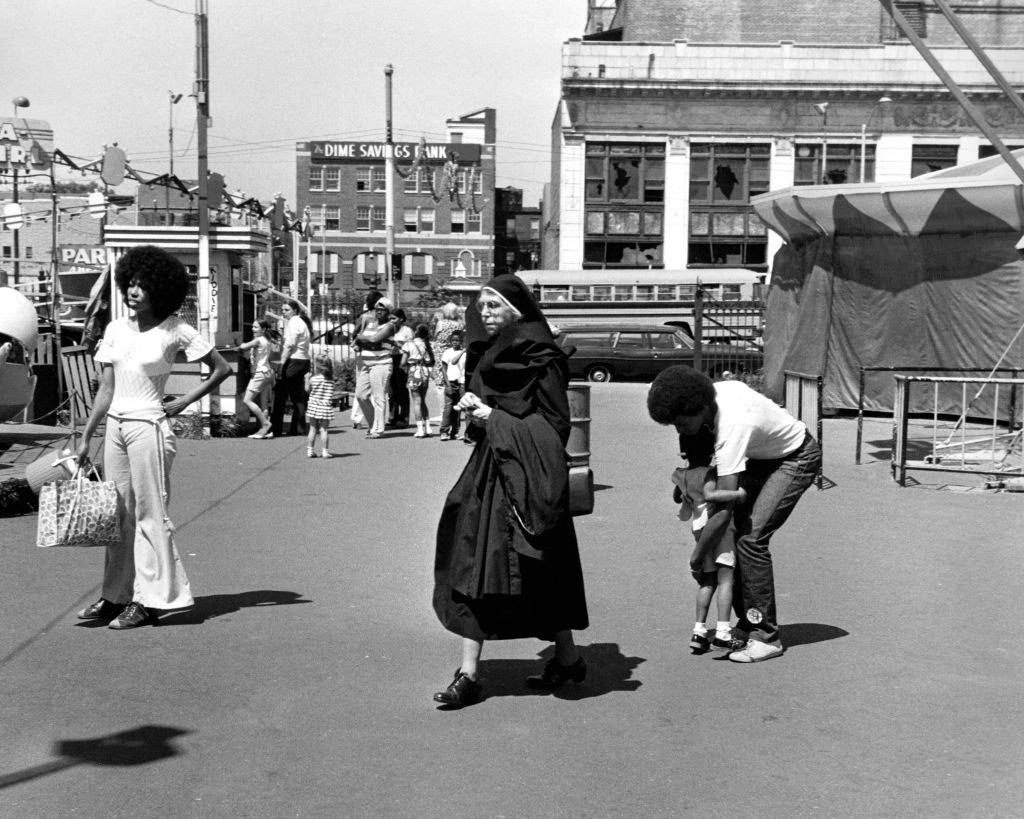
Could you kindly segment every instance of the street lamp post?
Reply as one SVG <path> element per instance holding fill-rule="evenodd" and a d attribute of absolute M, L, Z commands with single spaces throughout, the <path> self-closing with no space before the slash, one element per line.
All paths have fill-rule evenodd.
<path fill-rule="evenodd" d="M 20 230 L 13 230 L 13 268 L 14 284 L 17 285 L 20 281 Z M 18 171 L 17 166 L 12 163 L 12 204 L 18 204 L 19 200 L 19 192 Z M 18 108 L 29 108 L 30 102 L 24 95 L 13 98 L 12 103 L 14 107 L 14 117 L 18 118 Z"/>
<path fill-rule="evenodd" d="M 169 127 L 168 131 L 169 151 L 169 175 L 174 176 L 174 124 L 173 117 L 174 105 L 180 101 L 183 95 L 180 93 L 175 94 L 173 91 L 168 91 L 169 99 Z M 165 186 L 165 224 L 170 225 L 169 193 L 171 185 L 169 184 Z"/>
<path fill-rule="evenodd" d="M 865 123 L 862 124 L 861 129 L 860 156 L 860 181 L 862 184 L 865 180 L 866 148 L 866 138 L 867 128 L 880 105 L 891 103 L 892 99 L 887 96 L 881 96 L 871 111 Z"/>
<path fill-rule="evenodd" d="M 826 101 L 814 106 L 818 113 L 822 115 L 823 119 L 822 165 L 821 166 L 821 184 L 827 184 L 827 150 L 828 144 L 827 140 L 828 110 L 830 103 Z"/>

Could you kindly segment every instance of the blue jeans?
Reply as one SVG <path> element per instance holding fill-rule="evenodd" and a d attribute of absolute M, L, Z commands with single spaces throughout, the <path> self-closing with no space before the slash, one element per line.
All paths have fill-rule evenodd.
<path fill-rule="evenodd" d="M 821 450 L 809 432 L 798 449 L 782 459 L 766 461 L 749 460 L 741 483 L 748 492 L 747 503 L 734 507 L 734 518 L 737 530 L 736 552 L 737 564 L 734 579 L 734 609 L 738 618 L 737 628 L 750 633 L 750 638 L 771 642 L 779 638 L 772 560 L 769 548 L 769 540 L 788 518 L 805 490 L 814 482 L 821 465 Z"/>
<path fill-rule="evenodd" d="M 440 433 L 448 434 L 453 438 L 458 437 L 460 426 L 460 412 L 454 408 L 463 395 L 463 385 L 459 382 L 446 382 L 444 388 L 444 401 L 440 424 Z"/>

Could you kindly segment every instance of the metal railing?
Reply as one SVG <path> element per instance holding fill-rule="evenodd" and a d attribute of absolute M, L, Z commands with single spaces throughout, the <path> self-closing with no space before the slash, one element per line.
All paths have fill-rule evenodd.
<path fill-rule="evenodd" d="M 809 430 L 813 430 L 824 455 L 823 426 L 822 422 L 823 414 L 823 378 L 819 375 L 812 375 L 786 370 L 784 374 L 784 407 L 788 412 L 807 426 Z M 822 490 L 824 482 L 823 469 L 819 469 L 815 482 L 817 489 Z"/>
<path fill-rule="evenodd" d="M 861 464 L 867 374 L 872 372 L 945 374 L 954 373 L 985 373 L 992 375 L 999 373 L 1007 373 L 1010 378 L 1017 378 L 1020 372 L 1019 368 L 953 368 L 905 366 L 907 367 L 861 367 L 859 373 L 859 381 L 857 411 L 857 423 L 855 453 L 855 464 Z M 1017 396 L 1016 391 L 1012 391 L 1009 397 L 1009 417 L 1015 416 Z"/>
<path fill-rule="evenodd" d="M 1024 456 L 1022 452 L 1022 433 L 1024 429 L 1024 413 L 1014 393 L 1024 387 L 1024 378 L 915 376 L 896 374 L 895 379 L 892 472 L 893 479 L 905 487 L 908 470 L 954 472 L 1024 478 Z M 933 410 L 929 418 L 917 418 L 912 427 L 912 387 L 918 384 L 931 385 Z M 959 384 L 961 413 L 955 421 L 939 411 L 940 388 Z M 972 408 L 981 392 L 990 387 L 993 391 L 990 418 L 980 418 Z M 969 397 L 968 385 L 981 385 L 974 397 Z"/>

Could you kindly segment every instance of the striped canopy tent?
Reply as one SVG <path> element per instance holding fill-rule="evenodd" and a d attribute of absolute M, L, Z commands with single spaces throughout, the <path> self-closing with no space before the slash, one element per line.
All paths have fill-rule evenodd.
<path fill-rule="evenodd" d="M 975 369 L 984 375 L 1001 360 L 1001 367 L 1024 367 L 1024 292 L 1024 263 L 1015 247 L 1024 231 L 1024 186 L 1006 162 L 999 156 L 924 175 L 907 182 L 798 187 L 771 192 L 752 199 L 757 214 L 787 242 L 775 256 L 765 318 L 765 377 L 772 395 L 781 396 L 784 370 L 824 376 L 824 407 L 856 409 L 861 367 Z M 865 409 L 889 411 L 893 405 L 892 373 L 867 373 Z M 943 411 L 955 411 L 952 396 Z M 1024 149 L 1014 152 L 1024 162 Z"/>

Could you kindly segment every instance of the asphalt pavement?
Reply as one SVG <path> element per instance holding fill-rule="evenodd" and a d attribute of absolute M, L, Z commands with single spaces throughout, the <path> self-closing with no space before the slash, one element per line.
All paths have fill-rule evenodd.
<path fill-rule="evenodd" d="M 34 515 L 0 520 L 0 815 L 13 817 L 658 816 L 1016 816 L 1024 779 L 1021 694 L 1024 661 L 1015 624 L 1021 614 L 1023 494 L 979 490 L 975 481 L 939 472 L 903 489 L 889 477 L 887 422 L 868 423 L 863 465 L 854 465 L 854 420 L 825 420 L 825 490 L 810 489 L 772 545 L 785 656 L 755 665 L 731 664 L 715 652 L 696 657 L 687 649 L 696 589 L 686 569 L 690 535 L 676 518 L 669 476 L 677 461 L 674 433 L 646 418 L 646 385 L 612 383 L 591 390 L 591 460 L 598 489 L 594 514 L 576 519 L 592 626 L 577 637 L 591 669 L 586 682 L 550 696 L 523 685 L 551 654 L 547 645 L 530 640 L 488 643 L 482 668 L 487 699 L 464 710 L 444 711 L 431 700 L 460 662 L 459 639 L 441 629 L 431 609 L 433 535 L 443 498 L 470 453 L 461 442 L 413 439 L 411 428 L 369 441 L 340 415 L 330 437 L 334 460 L 306 459 L 304 439 L 180 441 L 173 475 L 171 516 L 196 599 L 193 611 L 164 615 L 159 626 L 119 632 L 77 621 L 73 612 L 98 597 L 103 557 L 96 549 L 36 549 Z"/>

